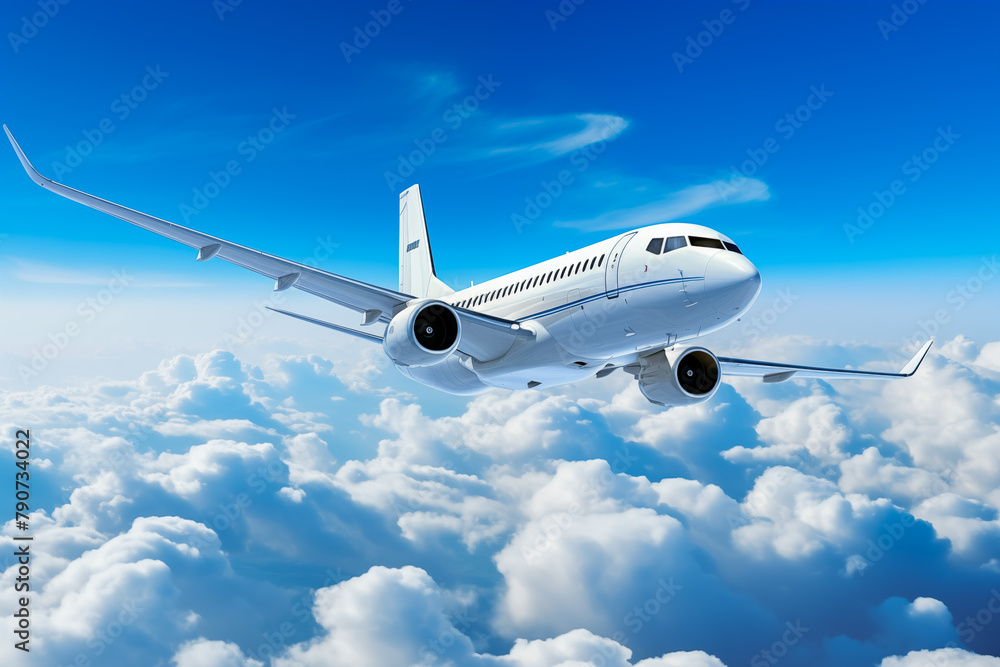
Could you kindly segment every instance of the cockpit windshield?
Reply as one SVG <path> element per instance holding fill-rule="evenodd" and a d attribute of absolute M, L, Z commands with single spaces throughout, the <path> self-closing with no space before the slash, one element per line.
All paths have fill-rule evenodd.
<path fill-rule="evenodd" d="M 690 237 L 691 245 L 697 247 L 702 247 L 724 249 L 724 246 L 721 240 L 712 238 L 692 236 Z"/>
<path fill-rule="evenodd" d="M 687 238 L 683 236 L 674 236 L 665 239 L 661 237 L 651 239 L 647 246 L 646 251 L 657 255 L 666 253 L 687 246 L 689 241 L 691 246 L 723 249 L 742 254 L 739 248 L 733 243 L 712 238 L 692 236 Z"/>

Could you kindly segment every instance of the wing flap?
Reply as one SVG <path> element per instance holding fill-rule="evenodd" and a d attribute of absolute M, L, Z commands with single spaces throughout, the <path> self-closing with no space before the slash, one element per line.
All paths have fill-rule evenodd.
<path fill-rule="evenodd" d="M 761 377 L 765 383 L 781 382 L 794 378 L 843 379 L 893 379 L 909 377 L 915 373 L 932 345 L 933 341 L 927 341 L 898 373 L 816 367 L 723 357 L 718 357 L 723 375 L 732 376 Z"/>
<path fill-rule="evenodd" d="M 457 350 L 482 362 L 498 359 L 507 354 L 519 339 L 529 341 L 535 337 L 534 332 L 514 322 L 486 315 L 462 308 L 454 308 L 461 320 L 463 334 Z"/>
<path fill-rule="evenodd" d="M 361 311 L 378 310 L 382 312 L 380 319 L 387 321 L 396 310 L 413 298 L 409 295 L 327 272 L 243 246 L 145 214 L 69 187 L 42 176 L 31 164 L 5 124 L 4 129 L 25 171 L 35 183 L 63 197 L 77 202 L 198 250 L 198 260 L 205 261 L 216 257 L 278 281 L 295 273 L 300 275 L 291 286 L 351 309 Z"/>

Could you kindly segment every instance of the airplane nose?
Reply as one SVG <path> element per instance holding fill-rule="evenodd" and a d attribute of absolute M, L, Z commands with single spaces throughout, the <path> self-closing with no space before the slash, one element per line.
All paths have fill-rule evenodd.
<path fill-rule="evenodd" d="M 755 266 L 741 254 L 727 251 L 722 251 L 715 254 L 708 263 L 705 274 L 705 294 L 708 301 L 718 313 L 729 317 L 743 313 L 756 298 L 761 288 L 761 277 Z"/>

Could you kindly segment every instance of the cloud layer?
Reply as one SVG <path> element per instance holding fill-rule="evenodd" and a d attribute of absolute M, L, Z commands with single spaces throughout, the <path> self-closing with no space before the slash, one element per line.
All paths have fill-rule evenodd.
<path fill-rule="evenodd" d="M 992 363 L 996 343 L 979 346 L 965 340 L 948 343 L 907 382 L 828 384 L 802 381 L 774 387 L 739 381 L 702 406 L 662 410 L 645 402 L 624 374 L 552 392 L 495 392 L 440 409 L 433 395 L 365 360 L 273 355 L 256 367 L 225 352 L 175 356 L 130 382 L 105 381 L 0 394 L 4 432 L 32 427 L 34 478 L 31 660 L 61 665 L 84 659 L 118 664 L 235 665 L 640 665 L 644 667 L 758 664 L 997 664 L 996 618 L 1000 617 L 1000 401 L 1000 379 Z M 792 345 L 860 365 L 872 350 L 801 340 L 767 340 L 762 345 Z M 13 599 L 0 598 L 0 631 L 11 637 Z M 12 591 L 17 565 L 6 557 L 0 589 Z M 4 554 L 13 553 L 14 523 L 7 522 L 0 540 Z M 5 645 L 3 664 L 27 664 L 25 656 Z"/>

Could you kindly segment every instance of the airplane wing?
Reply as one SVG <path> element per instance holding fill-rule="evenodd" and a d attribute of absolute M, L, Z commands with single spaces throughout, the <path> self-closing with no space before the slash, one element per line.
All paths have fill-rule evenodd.
<path fill-rule="evenodd" d="M 845 379 L 892 379 L 909 377 L 914 374 L 926 355 L 932 344 L 932 340 L 924 344 L 920 350 L 896 373 L 815 367 L 723 357 L 718 357 L 723 375 L 730 376 L 738 376 L 761 377 L 765 383 L 780 382 L 794 378 Z"/>
<path fill-rule="evenodd" d="M 106 213 L 130 223 L 199 250 L 197 260 L 203 261 L 216 257 L 276 280 L 275 291 L 294 287 L 345 307 L 365 313 L 365 323 L 388 322 L 398 309 L 415 297 L 409 295 L 327 272 L 230 242 L 133 210 L 55 182 L 41 175 L 30 163 L 5 124 L 4 129 L 26 172 L 35 183 L 59 195 Z"/>
<path fill-rule="evenodd" d="M 276 292 L 293 287 L 340 305 L 363 313 L 363 326 L 388 321 L 415 296 L 380 287 L 324 271 L 233 243 L 133 210 L 55 182 L 41 175 L 30 163 L 5 124 L 4 129 L 26 172 L 35 183 L 62 196 L 199 250 L 197 260 L 204 261 L 216 257 L 274 279 Z M 455 308 L 465 331 L 459 350 L 485 362 L 506 354 L 517 338 L 533 337 L 534 333 L 514 322 L 462 308 Z M 278 309 L 271 309 L 282 314 L 376 342 L 382 342 L 383 335 L 374 331 L 359 330 Z"/>
<path fill-rule="evenodd" d="M 516 323 L 462 308 L 454 308 L 461 319 L 464 333 L 457 350 L 478 360 L 488 361 L 501 357 L 510 349 L 517 338 L 533 338 L 536 334 Z M 381 334 L 374 331 L 366 331 L 322 320 L 306 315 L 267 306 L 269 310 L 303 321 L 328 328 L 374 342 L 381 343 L 384 339 L 384 326 Z"/>

